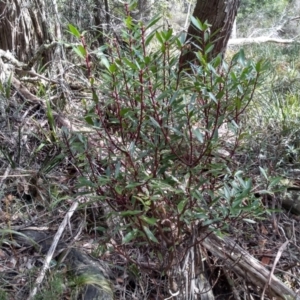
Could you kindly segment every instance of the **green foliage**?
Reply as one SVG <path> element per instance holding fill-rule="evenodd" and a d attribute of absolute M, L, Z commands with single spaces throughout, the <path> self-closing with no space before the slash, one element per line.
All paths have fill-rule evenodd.
<path fill-rule="evenodd" d="M 283 17 L 287 7 L 293 1 L 289 0 L 246 0 L 242 1 L 237 15 L 237 23 L 238 37 L 243 37 L 269 35 L 270 32 L 270 28 L 274 28 L 282 24 L 278 24 L 279 19 Z"/>
<path fill-rule="evenodd" d="M 81 35 L 77 28 L 72 25 L 73 24 L 68 24 L 69 32 L 77 38 L 79 39 L 81 36 Z"/>
<path fill-rule="evenodd" d="M 7 294 L 4 290 L 0 289 L 0 300 L 7 300 L 8 298 Z"/>
<path fill-rule="evenodd" d="M 50 276 L 45 284 L 44 288 L 42 288 L 40 292 L 36 295 L 34 299 L 37 300 L 44 300 L 61 299 L 63 295 L 64 289 L 63 280 L 63 276 L 61 275 L 57 272 L 56 274 L 55 272 L 55 276 Z"/>
<path fill-rule="evenodd" d="M 300 143 L 299 136 L 300 115 L 299 94 L 299 80 L 300 76 L 299 67 L 299 45 L 293 44 L 287 46 L 266 44 L 264 45 L 253 45 L 246 47 L 247 53 L 254 57 L 268 57 L 270 60 L 269 71 L 267 75 L 264 79 L 264 85 L 259 88 L 255 96 L 255 100 L 250 107 L 247 117 L 250 125 L 247 129 L 250 133 L 252 137 L 251 145 L 248 145 L 248 149 L 252 148 L 256 148 L 260 149 L 260 153 L 268 156 L 268 165 L 274 169 L 283 168 L 292 163 L 294 168 L 299 166 Z M 253 153 L 256 157 L 258 155 Z"/>
<path fill-rule="evenodd" d="M 99 200 L 107 203 L 121 222 L 115 227 L 116 232 L 122 232 L 122 241 L 124 245 L 135 242 L 140 245 L 146 245 L 158 252 L 162 264 L 166 269 L 170 262 L 163 254 L 166 248 L 171 253 L 194 230 L 218 230 L 226 228 L 231 219 L 254 218 L 262 213 L 260 200 L 253 196 L 251 180 L 242 176 L 242 172 L 231 169 L 231 158 L 242 140 L 240 122 L 246 109 L 251 102 L 260 74 L 266 69 L 263 60 L 255 63 L 246 59 L 243 51 L 238 52 L 227 65 L 219 55 L 211 61 L 208 57 L 214 46 L 209 42 L 209 25 L 193 18 L 195 24 L 204 40 L 200 40 L 201 48 L 196 54 L 197 61 L 190 66 L 181 60 L 188 48 L 185 43 L 185 35 L 174 36 L 171 29 L 164 31 L 154 30 L 155 21 L 148 28 L 149 32 L 146 36 L 146 27 L 142 24 L 133 24 L 128 16 L 125 22 L 126 29 L 122 33 L 122 38 L 127 47 L 121 47 L 114 38 L 107 46 L 109 55 L 101 55 L 104 67 L 100 86 L 92 86 L 94 103 L 84 118 L 96 133 L 83 140 L 80 148 L 69 140 L 66 144 L 71 157 L 77 158 L 76 166 L 84 173 L 80 186 L 97 193 Z M 148 45 L 152 41 L 159 45 L 156 51 L 148 51 Z"/>
<path fill-rule="evenodd" d="M 283 8 L 287 5 L 293 1 L 290 0 L 242 0 L 241 3 L 240 7 L 239 12 L 241 15 L 251 14 L 263 10 L 270 13 L 272 12 L 277 14 L 282 12 Z"/>
<path fill-rule="evenodd" d="M 9 99 L 11 94 L 12 77 L 12 73 L 11 73 L 8 79 L 5 81 L 4 82 L 0 81 L 0 92 L 5 98 Z M 1 105 L 3 105 L 2 103 Z"/>

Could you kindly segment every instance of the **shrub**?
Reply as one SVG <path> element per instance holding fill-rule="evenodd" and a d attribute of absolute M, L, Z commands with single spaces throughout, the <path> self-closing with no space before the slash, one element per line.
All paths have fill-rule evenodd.
<path fill-rule="evenodd" d="M 117 241 L 116 249 L 124 254 L 127 246 L 134 244 L 147 252 L 155 253 L 163 270 L 167 270 L 171 266 L 178 245 L 188 248 L 191 244 L 185 243 L 190 237 L 197 238 L 198 231 L 223 230 L 232 220 L 249 219 L 254 218 L 262 213 L 260 199 L 253 197 L 251 180 L 243 177 L 242 171 L 236 169 L 232 161 L 235 152 L 243 140 L 241 120 L 246 109 L 251 101 L 260 76 L 264 69 L 263 61 L 254 63 L 246 59 L 243 50 L 234 55 L 231 62 L 227 64 L 220 55 L 210 61 L 209 56 L 214 44 L 210 41 L 210 26 L 193 18 L 193 24 L 198 27 L 201 47 L 197 53 L 197 62 L 189 65 L 182 61 L 183 54 L 189 51 L 185 34 L 174 36 L 171 29 L 165 31 L 156 29 L 157 17 L 146 26 L 134 23 L 129 14 L 125 20 L 125 28 L 122 33 L 123 47 L 113 37 L 106 46 L 105 53 L 100 53 L 101 62 L 104 67 L 101 72 L 100 84 L 96 84 L 94 79 L 90 78 L 94 101 L 85 116 L 86 123 L 94 130 L 92 134 L 81 134 L 75 139 L 66 139 L 67 148 L 83 176 L 79 180 L 79 185 L 97 194 L 97 200 L 109 205 L 113 214 L 118 217 L 118 223 L 114 224 L 116 233 L 121 233 L 122 239 Z M 80 51 L 89 59 L 85 46 Z M 148 50 L 155 45 L 157 50 Z"/>

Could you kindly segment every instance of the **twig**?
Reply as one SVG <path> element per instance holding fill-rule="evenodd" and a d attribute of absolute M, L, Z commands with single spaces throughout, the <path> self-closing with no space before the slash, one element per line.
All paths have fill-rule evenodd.
<path fill-rule="evenodd" d="M 78 206 L 78 201 L 75 201 L 72 205 L 64 218 L 64 219 L 58 229 L 57 232 L 54 237 L 53 242 L 47 253 L 42 269 L 39 276 L 37 278 L 35 282 L 34 287 L 31 292 L 27 300 L 32 300 L 35 296 L 37 292 L 39 286 L 43 280 L 45 276 L 46 272 L 49 268 L 49 265 L 60 238 L 67 224 Z"/>
<path fill-rule="evenodd" d="M 283 252 L 287 246 L 289 242 L 289 240 L 286 241 L 286 242 L 282 244 L 278 251 L 273 264 L 271 271 L 269 275 L 269 277 L 265 285 L 261 296 L 261 300 L 265 299 L 264 298 L 265 293 L 267 288 L 271 283 L 275 268 Z"/>

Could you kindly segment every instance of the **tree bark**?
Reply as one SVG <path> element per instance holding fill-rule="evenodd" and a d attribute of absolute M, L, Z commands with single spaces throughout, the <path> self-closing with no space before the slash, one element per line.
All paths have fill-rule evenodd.
<path fill-rule="evenodd" d="M 43 0 L 36 1 L 30 5 L 21 0 L 0 1 L 0 15 L 2 16 L 0 24 L 0 49 L 4 50 L 8 50 L 14 54 L 14 55 L 19 61 L 26 62 L 32 57 L 39 46 L 46 42 L 51 42 L 51 37 L 49 29 L 49 25 L 47 25 L 45 14 L 45 6 Z M 46 57 L 46 52 L 43 58 L 44 64 L 52 58 L 50 56 Z"/>
<path fill-rule="evenodd" d="M 240 0 L 198 0 L 194 9 L 193 16 L 203 22 L 207 21 L 211 26 L 211 32 L 212 34 L 216 33 L 213 38 L 214 44 L 214 48 L 211 53 L 211 58 L 215 57 L 219 54 L 224 54 L 226 49 L 240 2 Z M 191 23 L 188 29 L 188 36 L 189 42 L 191 46 L 191 51 L 185 54 L 183 62 L 193 62 L 195 58 L 194 51 L 199 51 L 197 46 L 201 48 L 201 40 L 199 35 L 199 31 Z"/>

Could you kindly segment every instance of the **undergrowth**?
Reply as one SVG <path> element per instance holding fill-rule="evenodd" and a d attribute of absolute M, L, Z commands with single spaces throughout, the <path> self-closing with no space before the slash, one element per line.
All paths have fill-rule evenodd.
<path fill-rule="evenodd" d="M 220 235 L 228 233 L 231 224 L 253 224 L 265 215 L 266 210 L 257 194 L 270 193 L 279 181 L 277 175 L 280 170 L 299 164 L 299 74 L 299 45 L 271 47 L 263 45 L 246 47 L 236 53 L 226 62 L 219 56 L 208 59 L 213 47 L 208 24 L 192 19 L 199 32 L 199 48 L 196 61 L 191 63 L 182 62 L 181 58 L 189 48 L 184 34 L 175 36 L 171 30 L 157 30 L 158 18 L 154 18 L 149 24 L 135 23 L 128 14 L 121 36 L 122 47 L 115 38 L 108 39 L 106 46 L 97 50 L 97 75 L 90 66 L 90 54 L 83 35 L 72 25 L 68 29 L 82 44 L 74 50 L 85 62 L 92 101 L 84 100 L 80 111 L 84 113 L 85 131 L 75 132 L 66 128 L 59 130 L 52 112 L 56 105 L 49 101 L 45 111 L 48 124 L 46 128 L 39 124 L 41 117 L 34 111 L 36 133 L 20 130 L 10 134 L 11 140 L 1 145 L 1 160 L 22 175 L 8 181 L 9 189 L 1 190 L 5 213 L 1 216 L 9 228 L 12 219 L 18 217 L 25 222 L 48 213 L 52 217 L 65 211 L 69 200 L 79 194 L 88 195 L 89 202 L 80 204 L 79 217 L 86 220 L 86 232 L 100 236 L 99 244 L 92 254 L 97 257 L 109 253 L 116 253 L 126 259 L 130 275 L 141 282 L 149 270 L 160 273 L 163 279 L 181 261 L 192 246 L 202 242 L 198 237 L 215 232 Z M 50 275 L 37 299 L 52 299 L 62 296 L 64 278 Z M 9 82 L 0 86 L 7 108 L 11 90 Z M 42 84 L 38 89 L 39 96 L 46 96 L 48 92 Z M 22 118 L 22 108 L 9 113 Z M 8 292 L 0 290 L 0 298 L 5 299 Z M 261 58 L 270 57 L 268 66 Z M 22 146 L 27 139 L 27 148 Z"/>
<path fill-rule="evenodd" d="M 245 48 L 247 55 L 251 57 L 267 57 L 269 62 L 268 72 L 264 76 L 264 84 L 257 89 L 254 98 L 255 99 L 250 106 L 245 123 L 245 131 L 251 133 L 252 139 L 247 147 L 259 149 L 260 153 L 254 152 L 261 155 L 264 161 L 268 161 L 268 166 L 265 162 L 265 166 L 274 172 L 284 174 L 288 168 L 295 168 L 299 167 L 299 152 L 300 148 L 299 137 L 300 114 L 299 95 L 299 80 L 300 76 L 299 69 L 299 45 L 292 44 L 287 46 L 277 45 L 254 45 Z"/>

